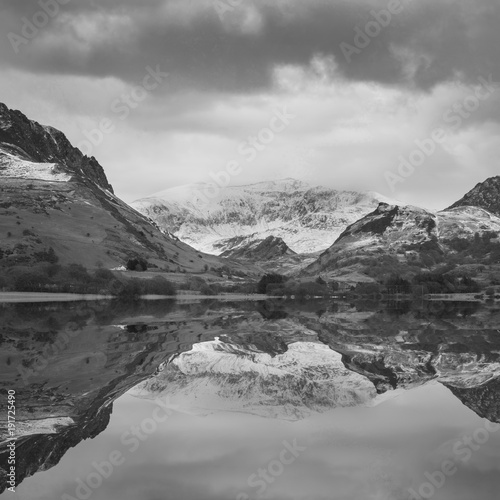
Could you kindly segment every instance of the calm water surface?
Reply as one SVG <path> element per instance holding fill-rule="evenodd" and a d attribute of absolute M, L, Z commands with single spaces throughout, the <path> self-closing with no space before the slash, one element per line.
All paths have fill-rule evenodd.
<path fill-rule="evenodd" d="M 468 304 L 296 303 L 292 302 L 175 304 L 157 302 L 124 304 L 108 303 L 87 304 L 11 305 L 0 308 L 2 350 L 0 362 L 4 414 L 8 390 L 16 390 L 16 492 L 4 491 L 0 499 L 192 500 L 265 499 L 287 500 L 354 499 L 400 500 L 413 498 L 498 500 L 500 488 L 500 361 L 500 310 Z M 7 430 L 4 423 L 0 467 L 7 469 Z"/>

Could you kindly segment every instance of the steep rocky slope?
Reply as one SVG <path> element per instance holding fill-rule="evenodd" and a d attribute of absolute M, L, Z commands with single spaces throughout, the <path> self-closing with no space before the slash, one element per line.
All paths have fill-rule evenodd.
<path fill-rule="evenodd" d="M 88 158 L 71 145 L 63 133 L 29 120 L 19 111 L 10 110 L 0 103 L 0 260 L 5 264 L 29 264 L 36 253 L 43 252 L 52 247 L 63 264 L 74 262 L 90 267 L 101 265 L 112 268 L 123 265 L 129 257 L 142 256 L 162 269 L 200 271 L 206 266 L 217 267 L 223 264 L 216 258 L 202 254 L 168 234 L 115 196 L 103 170 L 95 158 Z"/>
<path fill-rule="evenodd" d="M 286 179 L 277 181 L 217 189 L 216 196 L 206 197 L 203 192 L 213 192 L 209 184 L 194 184 L 166 190 L 134 202 L 132 206 L 155 221 L 160 227 L 174 234 L 183 241 L 200 250 L 218 255 L 231 250 L 241 242 L 240 238 L 247 242 L 263 240 L 270 236 L 281 238 L 295 253 L 311 253 L 327 249 L 347 226 L 373 210 L 385 197 L 376 193 L 362 193 L 350 191 L 341 191 L 319 186 L 315 187 L 293 179 Z"/>
<path fill-rule="evenodd" d="M 292 256 L 296 255 L 281 238 L 277 238 L 273 236 L 270 236 L 263 240 L 257 240 L 239 244 L 235 247 L 222 253 L 220 257 L 230 257 L 234 258 L 266 261 L 264 260 L 274 259 L 286 256 Z"/>
<path fill-rule="evenodd" d="M 462 198 L 452 205 L 450 208 L 453 208 L 467 206 L 473 206 L 482 208 L 500 217 L 500 176 L 492 177 L 483 182 L 478 184 Z"/>
<path fill-rule="evenodd" d="M 318 256 L 318 252 L 311 254 L 297 254 L 289 248 L 287 244 L 280 238 L 270 236 L 263 240 L 256 240 L 251 237 L 237 237 L 227 241 L 231 249 L 227 250 L 220 255 L 221 258 L 227 259 L 231 262 L 240 262 L 246 266 L 250 266 L 254 265 L 263 271 L 272 272 L 277 272 L 283 274 L 290 274 L 312 263 Z"/>

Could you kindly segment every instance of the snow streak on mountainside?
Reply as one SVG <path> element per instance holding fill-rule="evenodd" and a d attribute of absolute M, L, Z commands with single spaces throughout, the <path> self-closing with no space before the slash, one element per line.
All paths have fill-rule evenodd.
<path fill-rule="evenodd" d="M 346 369 L 342 362 L 342 356 L 322 344 L 311 342 L 298 342 L 290 344 L 287 351 L 274 357 L 235 345 L 218 341 L 196 344 L 191 351 L 182 354 L 165 367 L 164 371 L 135 388 L 132 393 L 141 397 L 154 398 L 168 396 L 171 403 L 197 414 L 206 414 L 218 411 L 240 411 L 268 417 L 290 420 L 302 419 L 314 413 L 320 413 L 336 407 L 353 406 L 367 403 L 377 396 L 374 385 L 367 378 Z"/>
<path fill-rule="evenodd" d="M 389 200 L 374 192 L 362 193 L 351 191 L 340 191 L 320 186 L 314 187 L 293 178 L 244 186 L 225 187 L 219 190 L 217 196 L 210 198 L 203 194 L 209 184 L 193 184 L 167 190 L 134 202 L 132 206 L 155 221 L 158 225 L 199 250 L 218 255 L 231 250 L 243 242 L 248 243 L 255 240 L 264 240 L 270 236 L 281 238 L 295 253 L 311 253 L 324 250 L 332 244 L 347 226 L 374 210 L 380 202 Z"/>

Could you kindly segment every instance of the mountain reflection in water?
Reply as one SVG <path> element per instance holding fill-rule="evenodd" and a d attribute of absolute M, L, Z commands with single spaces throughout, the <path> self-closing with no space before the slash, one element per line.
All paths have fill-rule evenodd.
<path fill-rule="evenodd" d="M 2 352 L 0 361 L 2 393 L 15 388 L 17 412 L 17 491 L 21 498 L 54 500 L 66 494 L 75 497 L 76 479 L 90 474 L 93 461 L 104 460 L 113 450 L 122 450 L 127 460 L 92 495 L 91 499 L 197 499 L 274 498 L 278 499 L 369 498 L 410 498 L 446 458 L 457 459 L 459 471 L 434 493 L 434 498 L 465 499 L 467 491 L 476 498 L 496 500 L 499 489 L 500 433 L 492 433 L 468 461 L 458 461 L 454 447 L 460 438 L 473 433 L 487 421 L 500 423 L 500 311 L 474 304 L 431 303 L 415 304 L 292 302 L 228 303 L 212 301 L 190 304 L 163 302 L 9 305 L 0 308 Z M 261 494 L 249 477 L 280 453 L 284 441 L 297 439 L 304 451 Z M 120 439 L 124 432 L 151 416 L 156 400 L 169 403 L 169 418 L 132 454 Z M 3 446 L 0 465 L 5 470 L 7 451 Z M 0 430 L 5 445 L 6 428 Z"/>

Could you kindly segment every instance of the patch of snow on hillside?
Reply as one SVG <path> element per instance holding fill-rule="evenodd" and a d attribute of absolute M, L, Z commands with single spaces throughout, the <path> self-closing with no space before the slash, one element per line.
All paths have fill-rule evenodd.
<path fill-rule="evenodd" d="M 64 172 L 60 172 L 57 164 L 53 163 L 38 163 L 32 162 L 18 158 L 0 149 L 0 177 L 7 177 L 40 180 L 56 182 L 68 182 L 72 177 Z"/>

